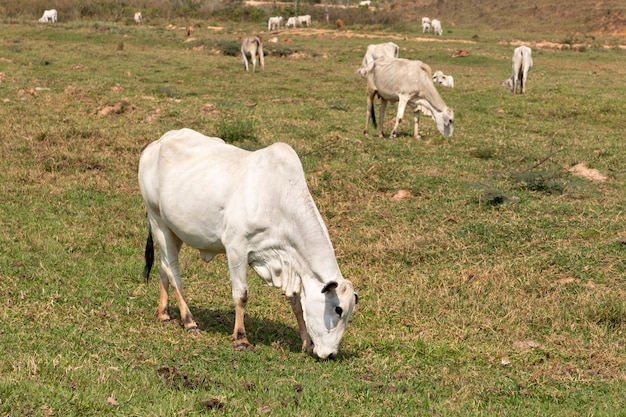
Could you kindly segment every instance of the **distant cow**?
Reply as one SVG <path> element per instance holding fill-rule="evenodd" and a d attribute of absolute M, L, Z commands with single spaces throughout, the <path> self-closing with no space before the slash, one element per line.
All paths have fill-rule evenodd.
<path fill-rule="evenodd" d="M 58 19 L 58 14 L 56 9 L 51 9 L 49 10 L 45 10 L 42 16 L 39 20 L 40 23 L 46 23 L 51 22 L 56 23 Z"/>
<path fill-rule="evenodd" d="M 442 28 L 441 23 L 439 20 L 435 19 L 433 19 L 431 23 L 432 27 L 432 31 L 433 31 L 435 35 L 442 36 L 443 31 Z"/>
<path fill-rule="evenodd" d="M 519 93 L 524 94 L 526 90 L 527 77 L 530 70 L 533 67 L 532 52 L 530 48 L 526 46 L 520 46 L 515 48 L 512 60 L 512 75 L 506 82 L 507 85 L 512 93 L 518 92 L 518 85 L 519 87 Z"/>
<path fill-rule="evenodd" d="M 427 17 L 423 17 L 422 19 L 422 23 L 423 33 L 427 33 L 430 32 L 431 28 L 431 20 Z"/>
<path fill-rule="evenodd" d="M 364 1 L 360 1 L 359 4 L 360 7 L 370 7 L 371 5 L 371 1 L 369 0 L 362 0 Z"/>
<path fill-rule="evenodd" d="M 336 26 L 338 30 L 343 30 L 344 28 L 344 23 L 341 19 L 337 19 L 336 22 Z"/>
<path fill-rule="evenodd" d="M 413 109 L 414 117 L 414 137 L 419 140 L 419 117 L 420 113 L 431 116 L 436 123 L 438 129 L 443 136 L 448 137 L 453 134 L 454 111 L 446 105 L 433 84 L 431 68 L 422 62 L 398 58 L 391 58 L 383 57 L 370 64 L 367 71 L 367 99 L 366 120 L 364 133 L 368 135 L 368 124 L 371 116 L 374 126 L 376 125 L 373 102 L 374 96 L 379 96 L 381 100 L 380 115 L 380 127 L 379 136 L 383 138 L 384 113 L 388 102 L 398 102 L 398 107 L 395 125 L 389 136 L 390 140 L 395 138 L 399 124 L 403 117 L 407 104 Z"/>
<path fill-rule="evenodd" d="M 135 23 L 140 24 L 142 23 L 142 13 L 140 12 L 136 12 L 134 15 L 134 19 Z"/>
<path fill-rule="evenodd" d="M 249 348 L 244 323 L 244 311 L 249 297 L 247 273 L 249 265 L 268 284 L 280 289 L 289 298 L 297 320 L 304 350 L 321 358 L 331 358 L 337 354 L 340 342 L 358 299 L 350 282 L 342 277 L 327 229 L 309 191 L 301 162 L 293 149 L 285 143 L 275 143 L 266 148 L 251 152 L 225 143 L 222 139 L 207 137 L 188 128 L 169 132 L 143 149 L 139 162 L 138 179 L 148 218 L 148 236 L 146 244 L 144 278 L 147 282 L 154 259 L 153 235 L 160 249 L 160 295 L 157 312 L 159 320 L 166 322 L 171 319 L 168 310 L 169 286 L 173 286 L 184 329 L 198 330 L 184 297 L 180 273 L 179 252 L 183 243 L 198 250 L 202 259 L 207 263 L 218 253 L 226 253 L 235 309 L 234 342 L 236 350 Z"/>
<path fill-rule="evenodd" d="M 302 16 L 298 16 L 298 21 L 301 26 L 305 26 L 309 27 L 311 24 L 311 16 L 309 15 L 304 15 Z"/>
<path fill-rule="evenodd" d="M 268 31 L 271 30 L 276 30 L 280 29 L 280 26 L 284 19 L 282 16 L 278 16 L 274 17 L 270 17 L 268 21 Z"/>
<path fill-rule="evenodd" d="M 400 49 L 398 45 L 392 42 L 386 42 L 388 43 L 376 44 L 372 44 L 368 46 L 362 62 L 361 66 L 358 71 L 361 78 L 365 78 L 367 71 L 368 66 L 377 59 L 383 57 L 397 58 L 399 55 L 399 51 Z"/>
<path fill-rule="evenodd" d="M 250 71 L 249 70 L 249 65 L 248 60 L 250 60 L 252 64 L 254 73 L 256 71 L 257 57 L 260 62 L 261 69 L 264 69 L 264 56 L 261 39 L 257 36 L 254 37 L 249 37 L 244 40 L 241 47 L 241 51 L 245 67 L 246 72 Z"/>
<path fill-rule="evenodd" d="M 299 21 L 297 17 L 289 17 L 286 24 L 285 25 L 286 28 L 292 27 L 295 28 L 298 26 L 299 22 Z"/>
<path fill-rule="evenodd" d="M 438 70 L 433 75 L 433 81 L 434 83 L 442 85 L 443 87 L 447 87 L 451 88 L 454 87 L 454 80 L 452 76 L 450 75 L 445 75 L 442 71 Z"/>

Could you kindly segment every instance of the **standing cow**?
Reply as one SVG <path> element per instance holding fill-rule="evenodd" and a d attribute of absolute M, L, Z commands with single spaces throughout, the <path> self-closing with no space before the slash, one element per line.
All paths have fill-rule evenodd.
<path fill-rule="evenodd" d="M 256 72 L 257 56 L 260 63 L 261 68 L 264 69 L 264 56 L 261 39 L 257 36 L 253 37 L 249 37 L 244 40 L 241 47 L 241 51 L 245 67 L 246 72 L 250 71 L 249 70 L 249 65 L 248 60 L 252 61 L 253 72 Z"/>
<path fill-rule="evenodd" d="M 141 24 L 142 22 L 142 13 L 139 11 L 134 14 L 134 20 L 136 24 Z"/>
<path fill-rule="evenodd" d="M 533 66 L 532 51 L 528 46 L 520 46 L 515 48 L 512 60 L 512 76 L 505 82 L 512 94 L 518 92 L 518 85 L 519 87 L 519 93 L 523 95 L 526 91 L 527 78 L 530 70 Z"/>
<path fill-rule="evenodd" d="M 218 138 L 207 137 L 189 128 L 169 132 L 143 149 L 139 163 L 139 184 L 148 214 L 148 238 L 146 242 L 144 280 L 148 279 L 154 258 L 153 236 L 160 248 L 160 295 L 157 312 L 159 320 L 169 322 L 168 303 L 168 288 L 173 285 L 184 329 L 196 331 L 197 327 L 183 295 L 178 256 L 183 242 L 199 251 L 201 258 L 207 263 L 218 253 L 226 253 L 235 308 L 234 344 L 236 349 L 249 348 L 244 325 L 244 312 L 249 296 L 246 274 L 249 265 L 270 285 L 281 289 L 291 302 L 298 324 L 304 350 L 321 358 L 331 358 L 336 355 L 348 321 L 358 300 L 351 282 L 342 277 L 327 229 L 309 192 L 301 162 L 292 148 L 281 142 L 253 152 L 237 148 Z"/>
<path fill-rule="evenodd" d="M 403 117 L 407 104 L 413 109 L 414 117 L 414 137 L 419 140 L 419 119 L 420 113 L 431 116 L 436 123 L 438 129 L 444 137 L 452 136 L 454 127 L 454 111 L 446 105 L 433 84 L 431 68 L 422 62 L 398 58 L 383 57 L 370 64 L 367 71 L 367 99 L 366 120 L 364 133 L 368 135 L 368 124 L 371 117 L 375 127 L 376 123 L 373 102 L 375 96 L 379 96 L 381 100 L 380 115 L 380 127 L 379 136 L 383 138 L 384 113 L 388 102 L 399 102 L 395 125 L 389 136 L 390 140 L 395 138 L 399 124 Z"/>

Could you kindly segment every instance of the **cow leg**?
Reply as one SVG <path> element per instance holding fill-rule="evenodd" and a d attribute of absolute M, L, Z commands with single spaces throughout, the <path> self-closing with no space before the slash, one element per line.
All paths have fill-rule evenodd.
<path fill-rule="evenodd" d="M 242 54 L 244 62 L 246 72 L 250 71 L 249 70 L 249 66 L 247 58 L 245 52 L 244 54 L 242 50 Z"/>
<path fill-rule="evenodd" d="M 413 114 L 414 126 L 414 138 L 419 140 L 421 138 L 419 134 L 419 121 L 420 113 L 419 111 L 415 111 Z"/>
<path fill-rule="evenodd" d="M 261 69 L 264 69 L 264 55 L 263 50 L 261 45 L 260 44 L 258 51 L 260 63 Z"/>
<path fill-rule="evenodd" d="M 170 284 L 174 289 L 175 295 L 180 312 L 182 324 L 186 330 L 197 330 L 197 325 L 194 320 L 186 302 L 183 296 L 178 257 L 179 252 L 182 246 L 182 241 L 172 233 L 165 227 L 162 228 L 152 223 L 153 232 L 161 250 L 160 275 L 160 296 L 157 311 L 157 315 L 160 321 L 165 322 L 170 320 L 168 309 L 168 291 Z"/>
<path fill-rule="evenodd" d="M 384 125 L 384 115 L 388 101 L 384 99 L 381 98 L 381 103 L 379 117 L 379 122 L 380 126 L 379 133 L 379 137 L 382 138 L 384 137 L 383 127 Z M 394 138 L 390 136 L 390 140 Z"/>
<path fill-rule="evenodd" d="M 307 331 L 305 322 L 303 316 L 303 311 L 299 295 L 293 295 L 290 299 L 292 309 L 296 317 L 298 325 L 300 335 L 302 342 L 302 351 L 313 355 L 313 343 Z"/>
<path fill-rule="evenodd" d="M 235 322 L 233 336 L 234 346 L 235 350 L 249 350 L 251 346 L 247 339 L 244 322 L 245 309 L 248 299 L 248 290 L 246 274 L 248 265 L 245 260 L 239 259 L 235 256 L 228 256 L 229 267 L 230 271 L 233 300 L 235 304 Z"/>
<path fill-rule="evenodd" d="M 398 106 L 398 110 L 394 127 L 389 137 L 391 139 L 395 139 L 397 132 L 398 127 L 400 123 L 401 122 L 406 108 L 407 102 L 407 100 L 401 98 L 399 101 Z"/>
<path fill-rule="evenodd" d="M 373 94 L 372 94 L 368 91 L 367 97 L 366 108 L 366 120 L 365 124 L 364 133 L 366 135 L 368 135 L 369 123 L 373 110 L 374 112 L 373 105 Z"/>

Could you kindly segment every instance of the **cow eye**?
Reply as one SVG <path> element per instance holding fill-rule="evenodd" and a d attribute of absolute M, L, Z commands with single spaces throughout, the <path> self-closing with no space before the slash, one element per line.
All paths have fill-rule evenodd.
<path fill-rule="evenodd" d="M 343 313 L 343 309 L 339 306 L 338 305 L 335 309 L 335 311 L 340 317 Z"/>

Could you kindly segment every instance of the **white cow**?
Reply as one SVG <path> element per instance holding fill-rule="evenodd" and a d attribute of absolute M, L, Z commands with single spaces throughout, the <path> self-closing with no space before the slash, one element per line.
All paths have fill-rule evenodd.
<path fill-rule="evenodd" d="M 432 31 L 433 31 L 435 35 L 442 36 L 443 31 L 442 30 L 441 22 L 439 20 L 435 19 L 433 19 L 431 23 L 432 27 Z"/>
<path fill-rule="evenodd" d="M 453 134 L 454 111 L 444 103 L 433 83 L 431 68 L 422 62 L 398 58 L 390 58 L 384 57 L 372 62 L 367 71 L 367 98 L 366 121 L 364 133 L 368 135 L 368 124 L 371 116 L 374 126 L 376 125 L 373 103 L 375 95 L 381 98 L 379 137 L 383 137 L 384 113 L 388 102 L 399 102 L 395 125 L 389 136 L 390 140 L 395 138 L 399 124 L 403 117 L 407 104 L 412 107 L 414 115 L 414 137 L 419 140 L 419 118 L 420 112 L 431 116 L 435 121 L 438 129 L 443 136 L 448 137 Z"/>
<path fill-rule="evenodd" d="M 516 93 L 519 85 L 519 92 L 523 95 L 526 91 L 527 77 L 530 70 L 533 66 L 532 51 L 528 46 L 520 46 L 515 48 L 512 60 L 512 75 L 506 82 L 507 85 L 512 93 Z"/>
<path fill-rule="evenodd" d="M 250 71 L 249 70 L 249 60 L 251 61 L 253 68 L 253 72 L 256 72 L 257 56 L 260 63 L 261 68 L 264 69 L 264 56 L 261 39 L 257 36 L 245 38 L 242 43 L 241 50 L 246 72 Z"/>
<path fill-rule="evenodd" d="M 298 16 L 298 23 L 302 26 L 307 26 L 307 27 L 311 25 L 311 16 L 309 15 L 304 15 L 302 16 Z"/>
<path fill-rule="evenodd" d="M 134 19 L 135 23 L 140 24 L 142 23 L 142 13 L 140 12 L 136 12 L 134 15 Z"/>
<path fill-rule="evenodd" d="M 297 17 L 289 17 L 285 26 L 287 28 L 291 27 L 296 28 L 299 23 L 299 21 Z"/>
<path fill-rule="evenodd" d="M 422 19 L 422 23 L 423 33 L 427 33 L 431 31 L 432 27 L 431 24 L 431 20 L 427 17 L 423 17 Z"/>
<path fill-rule="evenodd" d="M 282 16 L 278 16 L 274 17 L 270 17 L 268 21 L 268 31 L 271 30 L 276 30 L 280 29 L 280 26 L 284 19 Z"/>
<path fill-rule="evenodd" d="M 45 10 L 42 16 L 39 20 L 40 23 L 46 23 L 51 22 L 56 23 L 58 19 L 58 14 L 56 9 L 51 9 L 49 10 Z"/>
<path fill-rule="evenodd" d="M 358 71 L 361 78 L 365 78 L 369 65 L 377 59 L 383 57 L 398 58 L 400 49 L 399 46 L 392 42 L 386 42 L 388 43 L 376 44 L 372 44 L 368 46 L 362 62 L 361 66 Z"/>
<path fill-rule="evenodd" d="M 445 75 L 442 71 L 438 70 L 433 75 L 433 82 L 441 85 L 444 87 L 454 88 L 454 80 L 452 76 L 450 75 Z"/>
<path fill-rule="evenodd" d="M 369 0 L 363 0 L 365 1 L 360 1 L 359 4 L 360 7 L 370 7 L 371 5 L 371 1 Z"/>
<path fill-rule="evenodd" d="M 153 235 L 160 249 L 160 295 L 157 313 L 161 322 L 169 321 L 168 304 L 168 286 L 173 285 L 184 329 L 197 331 L 197 326 L 183 296 L 178 257 L 183 242 L 196 249 L 206 263 L 217 254 L 226 253 L 235 308 L 235 323 L 233 337 L 236 349 L 249 349 L 244 324 L 244 312 L 249 296 L 246 274 L 249 265 L 270 285 L 281 289 L 289 299 L 296 316 L 304 349 L 320 358 L 331 358 L 336 355 L 347 324 L 358 300 L 351 282 L 342 277 L 327 229 L 309 191 L 301 163 L 293 149 L 284 143 L 275 143 L 269 147 L 252 152 L 226 144 L 222 139 L 207 137 L 189 128 L 170 132 L 143 148 L 138 169 L 139 184 L 148 214 L 148 236 L 146 244 L 144 278 L 147 282 L 154 259 Z"/>

